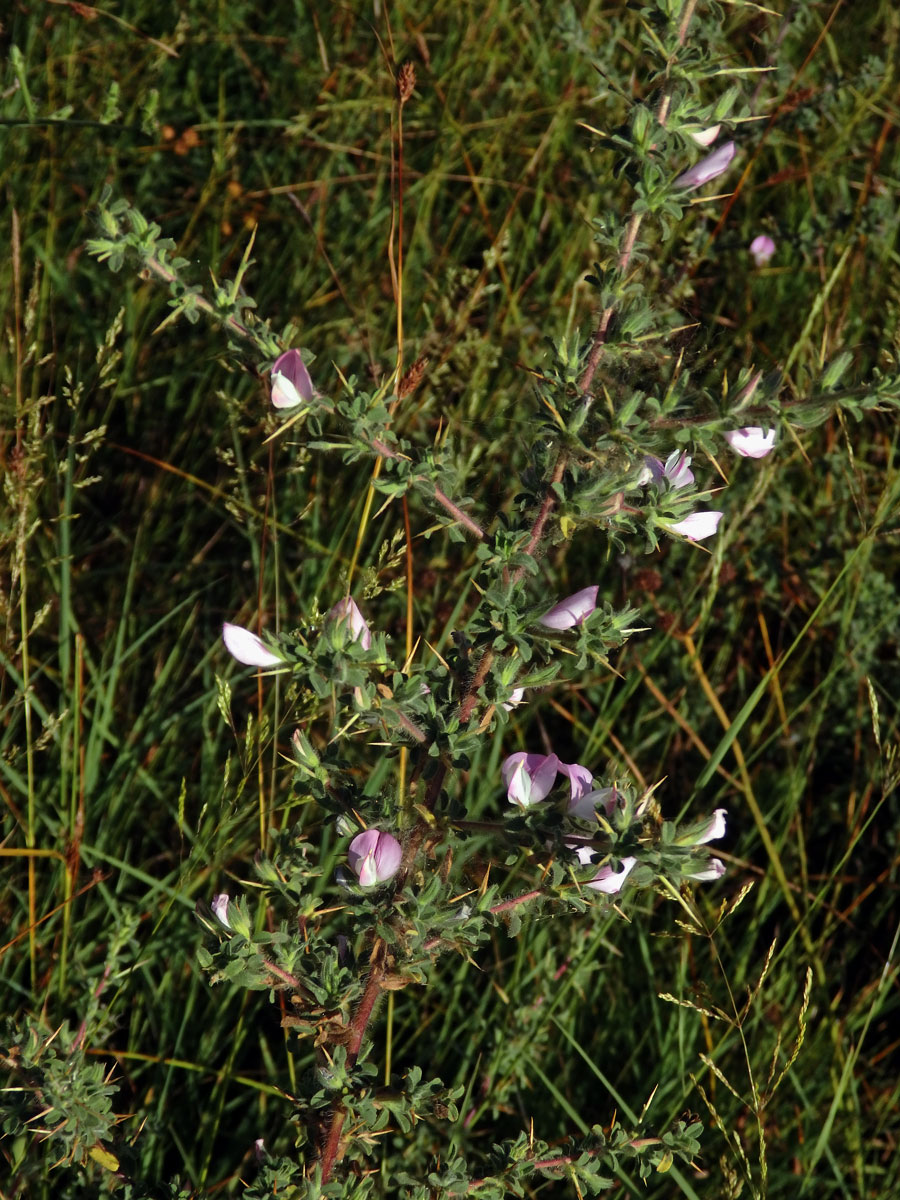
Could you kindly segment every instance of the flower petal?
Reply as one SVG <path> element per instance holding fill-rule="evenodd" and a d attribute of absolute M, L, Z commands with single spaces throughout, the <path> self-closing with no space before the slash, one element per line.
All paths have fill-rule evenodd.
<path fill-rule="evenodd" d="M 724 433 L 724 438 L 735 452 L 742 456 L 757 459 L 763 458 L 771 452 L 774 447 L 776 438 L 776 429 L 764 430 L 760 427 L 746 427 Z"/>
<path fill-rule="evenodd" d="M 725 864 L 719 859 L 714 858 L 710 860 L 709 867 L 701 871 L 687 875 L 686 878 L 692 879 L 696 881 L 711 881 L 719 879 L 725 874 L 726 870 Z"/>
<path fill-rule="evenodd" d="M 567 630 L 581 624 L 597 608 L 598 584 L 585 588 L 567 597 L 552 608 L 540 618 L 540 623 L 547 628 L 558 631 Z"/>
<path fill-rule="evenodd" d="M 766 234 L 762 234 L 755 237 L 751 242 L 749 247 L 749 251 L 757 266 L 765 266 L 775 253 L 776 249 L 776 242 Z"/>
<path fill-rule="evenodd" d="M 285 661 L 277 654 L 271 651 L 257 635 L 243 627 L 225 622 L 223 626 L 222 636 L 227 649 L 237 661 L 245 665 L 263 668 L 280 665 Z"/>
<path fill-rule="evenodd" d="M 705 184 L 724 172 L 730 164 L 736 151 L 736 145 L 732 140 L 724 144 L 676 178 L 674 182 L 674 186 L 690 190 Z"/>
<path fill-rule="evenodd" d="M 684 487 L 694 482 L 694 476 L 690 469 L 691 457 L 685 453 L 675 450 L 667 458 L 664 469 L 664 474 L 673 489 Z"/>
<path fill-rule="evenodd" d="M 361 885 L 366 887 L 387 881 L 397 872 L 402 858 L 402 848 L 398 840 L 388 833 L 373 828 L 360 833 L 351 842 L 347 853 L 349 866 L 357 876 Z"/>
<path fill-rule="evenodd" d="M 374 855 L 378 880 L 383 882 L 391 878 L 399 869 L 402 858 L 402 847 L 399 841 L 388 833 L 382 833 L 377 844 Z"/>
<path fill-rule="evenodd" d="M 670 532 L 678 534 L 695 541 L 703 540 L 715 534 L 719 523 L 723 515 L 721 511 L 708 510 L 710 511 L 698 511 L 690 514 L 682 520 L 671 523 L 666 526 Z"/>
<path fill-rule="evenodd" d="M 700 835 L 694 840 L 694 845 L 701 845 L 721 838 L 725 835 L 726 829 L 726 820 L 727 810 L 719 807 L 714 813 L 705 829 L 702 830 Z"/>
<path fill-rule="evenodd" d="M 647 454 L 644 458 L 644 463 L 636 481 L 638 486 L 645 486 L 652 482 L 660 483 L 664 479 L 665 473 L 663 461 L 653 456 Z"/>
<path fill-rule="evenodd" d="M 596 812 L 599 807 L 603 808 L 607 817 L 611 816 L 618 801 L 618 793 L 616 787 L 610 787 L 587 792 L 571 799 L 568 808 L 569 815 L 584 820 L 594 820 Z"/>
<path fill-rule="evenodd" d="M 580 764 L 566 764 L 559 761 L 558 768 L 559 772 L 567 777 L 570 783 L 570 811 L 574 803 L 591 791 L 593 783 L 593 776 L 589 769 Z"/>
<path fill-rule="evenodd" d="M 716 139 L 721 129 L 721 124 L 717 124 L 703 129 L 690 132 L 690 135 L 697 144 L 705 148 L 711 145 Z"/>
<path fill-rule="evenodd" d="M 290 408 L 311 400 L 315 393 L 311 378 L 299 350 L 291 349 L 282 354 L 272 366 L 272 383 L 271 402 L 277 408 Z"/>
<path fill-rule="evenodd" d="M 560 764 L 558 758 L 554 753 L 548 756 L 523 752 L 517 752 L 507 758 L 501 766 L 501 770 L 504 781 L 507 785 L 509 802 L 527 807 L 544 799 L 553 787 Z"/>
<path fill-rule="evenodd" d="M 620 891 L 627 877 L 635 865 L 637 860 L 633 857 L 626 857 L 621 860 L 621 868 L 618 872 L 613 869 L 612 865 L 603 866 L 594 879 L 586 885 L 591 888 L 607 894 L 614 894 Z"/>
<path fill-rule="evenodd" d="M 210 906 L 212 911 L 221 924 L 226 928 L 230 929 L 231 927 L 228 917 L 228 910 L 230 898 L 227 893 L 221 893 L 213 896 Z"/>
<path fill-rule="evenodd" d="M 354 599 L 350 596 L 346 596 L 329 610 L 328 618 L 339 625 L 345 622 L 351 634 L 351 640 L 359 641 L 364 650 L 370 649 L 372 640 L 371 631 Z"/>

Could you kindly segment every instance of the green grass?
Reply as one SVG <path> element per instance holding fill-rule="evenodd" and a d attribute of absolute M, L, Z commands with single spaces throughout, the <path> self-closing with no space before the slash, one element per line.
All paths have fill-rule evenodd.
<path fill-rule="evenodd" d="M 116 1132 L 87 1131 L 75 1148 L 10 1127 L 0 1146 L 11 1167 L 2 1197 L 92 1196 L 115 1188 L 116 1175 L 84 1154 L 97 1139 L 114 1144 L 124 1172 L 149 1190 L 177 1177 L 197 1195 L 241 1195 L 255 1173 L 254 1140 L 287 1155 L 296 1135 L 290 1102 L 316 1059 L 308 1042 L 285 1035 L 277 1002 L 224 983 L 212 988 L 195 955 L 205 938 L 193 905 L 253 877 L 261 804 L 323 846 L 322 897 L 344 848 L 314 805 L 297 805 L 283 758 L 296 715 L 291 696 L 232 671 L 217 637 L 222 619 L 250 623 L 259 607 L 284 629 L 338 599 L 359 531 L 371 463 L 345 467 L 290 436 L 262 445 L 275 426 L 255 361 L 207 323 L 166 325 L 166 291 L 126 269 L 116 277 L 84 251 L 106 182 L 174 237 L 196 284 L 232 277 L 255 230 L 248 290 L 279 332 L 291 322 L 325 394 L 338 394 L 337 371 L 377 380 L 395 368 L 397 325 L 388 258 L 397 131 L 391 64 L 414 61 L 418 88 L 404 111 L 404 362 L 428 355 L 425 382 L 398 412 L 398 427 L 421 448 L 439 441 L 474 502 L 494 511 L 529 460 L 528 373 L 546 363 L 546 340 L 591 327 L 592 218 L 625 206 L 630 189 L 579 123 L 609 130 L 626 112 L 607 78 L 629 91 L 639 14 L 595 1 L 577 6 L 581 33 L 549 4 L 145 4 L 136 0 L 113 11 L 19 4 L 3 21 L 7 58 L 0 88 L 0 171 L 8 252 L 2 256 L 0 383 L 4 485 L 2 618 L 3 996 L 13 1026 L 32 1021 L 64 1051 L 85 1021 L 87 1061 L 111 1073 Z M 567 758 L 663 785 L 667 817 L 729 809 L 726 881 L 695 893 L 709 936 L 683 932 L 680 908 L 647 891 L 625 899 L 619 915 L 540 918 L 523 939 L 496 935 L 474 964 L 446 955 L 423 987 L 396 992 L 377 1018 L 375 1062 L 399 1072 L 418 1061 L 464 1092 L 460 1120 L 385 1136 L 384 1157 L 459 1149 L 475 1162 L 499 1140 L 529 1130 L 552 1143 L 618 1116 L 660 1128 L 692 1111 L 707 1125 L 696 1170 L 619 1181 L 621 1195 L 737 1197 L 741 1180 L 769 1196 L 889 1197 L 897 1194 L 896 962 L 898 676 L 897 425 L 891 410 L 829 417 L 758 464 L 720 455 L 727 518 L 710 552 L 668 542 L 656 556 L 621 559 L 593 529 L 547 552 L 540 583 L 557 595 L 599 580 L 610 599 L 639 606 L 650 629 L 580 687 L 544 691 L 474 759 L 463 796 L 472 820 L 497 818 L 501 758 L 547 739 Z M 850 387 L 893 369 L 898 349 L 896 16 L 889 5 L 799 5 L 787 26 L 750 5 L 727 4 L 721 22 L 734 64 L 775 69 L 743 81 L 760 120 L 742 126 L 736 198 L 691 210 L 641 267 L 644 286 L 685 330 L 600 373 L 608 389 L 684 357 L 699 387 L 749 367 L 784 370 L 783 395 L 806 399 L 817 371 L 844 348 L 851 352 Z M 474 607 L 472 545 L 421 536 L 433 519 L 410 498 L 415 634 L 443 653 Z M 379 623 L 403 647 L 406 562 L 377 556 L 404 529 L 402 506 L 392 503 L 363 530 L 360 564 L 380 586 Z M 35 1074 L 10 1065 L 7 1104 L 42 1105 Z M 762 230 L 779 243 L 772 264 L 755 269 L 745 247 Z M 231 678 L 233 729 L 218 711 L 215 673 Z M 788 1063 L 802 1023 L 805 1041 L 774 1095 L 759 1100 Z M 571 1183 L 534 1182 L 532 1195 L 576 1195 Z M 391 786 L 396 764 L 383 758 L 369 784 Z M 717 906 L 755 885 L 720 925 Z"/>

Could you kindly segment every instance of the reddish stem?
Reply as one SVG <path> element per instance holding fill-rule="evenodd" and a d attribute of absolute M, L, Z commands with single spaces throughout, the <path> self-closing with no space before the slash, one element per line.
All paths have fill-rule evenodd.
<path fill-rule="evenodd" d="M 349 1039 L 347 1045 L 347 1063 L 352 1067 L 357 1061 L 368 1024 L 381 991 L 383 968 L 379 965 L 373 965 L 363 996 L 351 1022 Z M 328 1180 L 339 1157 L 341 1137 L 346 1116 L 345 1110 L 341 1107 L 336 1107 L 333 1112 L 328 1134 L 319 1160 L 323 1183 Z M 380 946 L 380 942 L 376 947 L 376 952 Z"/>

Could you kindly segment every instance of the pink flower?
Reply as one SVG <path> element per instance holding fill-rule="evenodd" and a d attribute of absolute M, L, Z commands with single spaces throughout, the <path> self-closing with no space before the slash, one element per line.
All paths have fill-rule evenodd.
<path fill-rule="evenodd" d="M 523 752 L 518 752 L 507 757 L 501 768 L 502 775 L 507 787 L 508 800 L 523 807 L 528 807 L 543 800 L 554 786 L 561 762 L 555 754 L 548 755 L 530 754 Z"/>
<path fill-rule="evenodd" d="M 593 585 L 574 593 L 558 603 L 540 618 L 540 623 L 547 628 L 557 631 L 567 630 L 581 624 L 597 608 L 598 585 Z"/>
<path fill-rule="evenodd" d="M 674 182 L 674 186 L 690 190 L 706 183 L 720 175 L 728 168 L 735 154 L 736 148 L 734 141 L 729 141 L 677 177 Z"/>
<path fill-rule="evenodd" d="M 284 660 L 277 654 L 271 651 L 259 637 L 245 628 L 225 622 L 223 626 L 222 636 L 227 649 L 237 661 L 245 665 L 263 668 L 282 665 Z"/>
<path fill-rule="evenodd" d="M 316 393 L 310 376 L 299 350 L 291 349 L 280 355 L 273 365 L 271 375 L 272 383 L 271 402 L 277 408 L 292 408 L 304 402 L 309 402 Z"/>
<path fill-rule="evenodd" d="M 614 894 L 620 891 L 627 877 L 635 865 L 637 860 L 633 857 L 626 857 L 621 860 L 621 867 L 620 871 L 615 871 L 611 865 L 606 865 L 600 869 L 594 879 L 586 885 L 591 888 L 607 894 Z"/>
<path fill-rule="evenodd" d="M 587 768 L 577 763 L 572 764 L 562 763 L 556 754 L 544 755 L 517 752 L 511 755 L 502 763 L 501 770 L 504 781 L 507 785 L 509 802 L 526 807 L 544 800 L 554 785 L 558 773 L 568 778 L 570 785 L 570 805 L 574 805 L 592 787 L 592 774 Z"/>
<path fill-rule="evenodd" d="M 693 840 L 693 845 L 701 845 L 723 837 L 726 831 L 726 810 L 720 808 L 715 811 L 707 824 Z"/>
<path fill-rule="evenodd" d="M 691 456 L 675 450 L 667 459 L 664 468 L 664 474 L 673 489 L 684 487 L 694 482 L 694 475 L 690 470 Z"/>
<path fill-rule="evenodd" d="M 370 629 L 363 617 L 361 611 L 352 597 L 348 596 L 339 601 L 330 611 L 327 617 L 339 626 L 344 624 L 348 627 L 352 641 L 359 641 L 364 650 L 370 649 L 372 640 Z"/>
<path fill-rule="evenodd" d="M 777 431 L 773 428 L 764 431 L 761 427 L 746 427 L 724 433 L 724 438 L 735 452 L 742 456 L 757 459 L 764 457 L 770 453 L 774 447 Z"/>
<path fill-rule="evenodd" d="M 360 833 L 352 840 L 348 849 L 348 861 L 351 869 L 357 876 L 361 885 L 366 887 L 385 882 L 394 876 L 399 868 L 402 856 L 402 848 L 398 840 L 391 835 L 373 828 Z"/>
<path fill-rule="evenodd" d="M 715 535 L 719 522 L 724 514 L 720 511 L 709 510 L 691 513 L 680 521 L 669 523 L 666 527 L 669 531 L 683 536 L 695 542 Z"/>
<path fill-rule="evenodd" d="M 645 456 L 644 464 L 637 481 L 639 486 L 644 486 L 652 481 L 658 484 L 664 481 L 673 489 L 684 487 L 694 482 L 694 475 L 690 470 L 691 456 L 677 450 L 669 455 L 665 463 L 654 456 Z"/>
<path fill-rule="evenodd" d="M 756 372 L 747 382 L 735 398 L 735 404 L 738 408 L 746 406 L 750 401 L 755 393 L 763 377 L 762 372 Z"/>
<path fill-rule="evenodd" d="M 709 861 L 709 866 L 704 870 L 686 875 L 685 877 L 697 881 L 712 881 L 721 878 L 725 873 L 726 869 L 724 863 L 716 857 Z"/>
<path fill-rule="evenodd" d="M 591 791 L 593 783 L 593 777 L 591 771 L 580 764 L 566 764 L 559 761 L 558 766 L 559 772 L 568 778 L 570 783 L 570 799 L 569 810 Z"/>
<path fill-rule="evenodd" d="M 502 703 L 502 707 L 508 711 L 512 710 L 524 701 L 525 688 L 521 687 L 517 687 L 511 692 L 508 700 Z"/>
<path fill-rule="evenodd" d="M 749 247 L 749 251 L 757 266 L 765 266 L 774 254 L 776 250 L 776 243 L 769 235 L 762 234 L 755 237 L 751 242 Z"/>
<path fill-rule="evenodd" d="M 618 801 L 618 794 L 615 786 L 592 791 L 586 790 L 577 797 L 573 795 L 568 806 L 568 815 L 585 820 L 593 820 L 598 807 L 602 807 L 607 817 L 611 815 L 615 808 Z"/>

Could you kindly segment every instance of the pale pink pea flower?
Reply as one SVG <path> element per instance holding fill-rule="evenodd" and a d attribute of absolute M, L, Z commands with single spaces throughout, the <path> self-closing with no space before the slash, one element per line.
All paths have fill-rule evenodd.
<path fill-rule="evenodd" d="M 526 808 L 543 800 L 549 793 L 555 783 L 560 761 L 555 754 L 547 755 L 531 754 L 524 752 L 518 752 L 509 756 L 501 766 L 501 772 L 507 787 L 507 794 L 509 802 Z"/>
<path fill-rule="evenodd" d="M 282 665 L 284 661 L 281 656 L 270 650 L 258 636 L 246 628 L 225 622 L 223 626 L 222 635 L 226 648 L 236 660 L 244 665 L 264 668 Z"/>
<path fill-rule="evenodd" d="M 736 453 L 742 456 L 757 459 L 763 458 L 771 452 L 774 447 L 776 438 L 776 430 L 772 428 L 765 430 L 760 427 L 745 427 L 737 430 L 729 431 L 724 433 L 725 440 Z"/>
<path fill-rule="evenodd" d="M 402 857 L 402 847 L 398 840 L 388 833 L 372 828 L 357 835 L 351 842 L 348 849 L 348 861 L 351 869 L 357 876 L 361 885 L 367 887 L 385 882 L 394 876 L 399 868 Z"/>
<path fill-rule="evenodd" d="M 724 144 L 677 177 L 674 182 L 674 186 L 690 190 L 703 185 L 723 173 L 729 166 L 736 152 L 736 146 L 732 140 Z"/>
<path fill-rule="evenodd" d="M 693 845 L 701 845 L 723 837 L 726 831 L 726 822 L 727 810 L 721 808 L 715 810 L 707 825 L 694 840 Z"/>
<path fill-rule="evenodd" d="M 697 881 L 713 881 L 722 877 L 726 871 L 726 867 L 720 859 L 714 858 L 710 860 L 708 867 L 698 872 L 689 874 L 684 877 Z"/>
<path fill-rule="evenodd" d="M 599 585 L 592 585 L 574 593 L 558 603 L 540 618 L 540 623 L 546 628 L 556 631 L 564 631 L 581 624 L 596 610 Z"/>
<path fill-rule="evenodd" d="M 673 489 L 684 487 L 694 482 L 694 476 L 690 469 L 691 457 L 684 452 L 675 450 L 668 457 L 665 463 L 654 456 L 647 455 L 637 481 L 638 485 L 643 486 L 651 482 L 659 484 L 665 481 Z"/>
<path fill-rule="evenodd" d="M 275 408 L 291 408 L 310 401 L 316 393 L 310 376 L 299 350 L 291 349 L 279 356 L 272 367 L 271 378 L 272 382 L 271 401 Z"/>
<path fill-rule="evenodd" d="M 723 515 L 722 511 L 710 510 L 708 511 L 698 511 L 690 514 L 681 520 L 667 524 L 666 528 L 671 532 L 682 535 L 690 540 L 697 541 L 703 540 L 715 534 L 719 523 Z"/>
<path fill-rule="evenodd" d="M 609 787 L 596 790 L 585 790 L 578 796 L 572 796 L 568 808 L 569 815 L 583 820 L 594 820 L 597 809 L 602 807 L 607 817 L 611 816 L 618 801 L 618 793 L 616 787 Z"/>
<path fill-rule="evenodd" d="M 776 243 L 770 236 L 762 234 L 755 237 L 751 242 L 749 247 L 749 251 L 756 265 L 760 267 L 766 265 L 776 252 Z"/>
<path fill-rule="evenodd" d="M 210 906 L 213 913 L 222 925 L 227 929 L 231 929 L 231 925 L 228 916 L 228 911 L 230 900 L 228 893 L 221 893 L 213 896 Z"/>
<path fill-rule="evenodd" d="M 555 784 L 557 774 L 561 774 L 568 778 L 570 786 L 570 805 L 576 802 L 592 787 L 592 775 L 588 768 L 576 763 L 572 764 L 563 763 L 555 754 L 545 755 L 517 752 L 507 757 L 500 768 L 507 787 L 508 801 L 523 807 L 528 807 L 545 799 Z"/>
<path fill-rule="evenodd" d="M 613 869 L 612 865 L 608 864 L 600 869 L 592 881 L 588 882 L 587 886 L 595 890 L 608 894 L 618 893 L 624 885 L 625 881 L 637 862 L 636 858 L 628 856 L 621 859 L 621 868 L 618 872 Z"/>
<path fill-rule="evenodd" d="M 589 769 L 578 763 L 568 764 L 559 761 L 558 766 L 559 772 L 569 779 L 570 787 L 570 797 L 569 810 L 583 798 L 590 792 L 593 785 L 593 776 Z"/>

